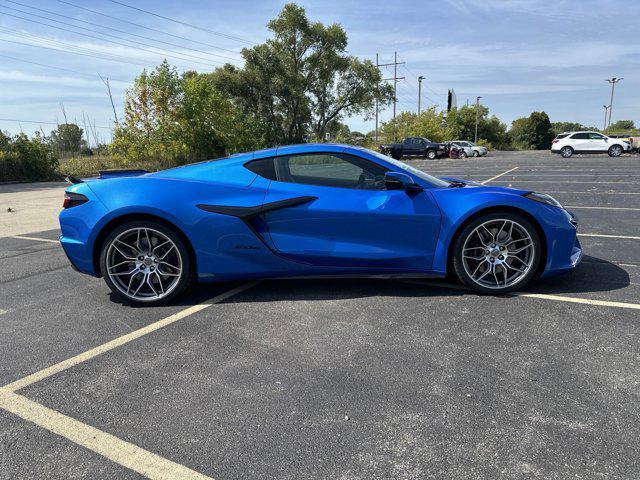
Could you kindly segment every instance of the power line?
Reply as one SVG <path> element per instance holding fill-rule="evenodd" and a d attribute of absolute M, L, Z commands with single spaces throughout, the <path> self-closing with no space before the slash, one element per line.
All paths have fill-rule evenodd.
<path fill-rule="evenodd" d="M 127 35 L 136 37 L 155 42 L 180 48 L 186 50 L 235 61 L 240 61 L 240 59 L 196 49 L 146 36 L 106 26 L 61 14 L 55 12 L 21 3 L 14 0 L 4 0 L 7 2 L 15 4 L 52 15 L 68 19 L 73 21 L 104 29 L 109 30 Z M 32 13 L 11 7 L 4 6 L 4 8 L 8 8 L 23 13 L 52 21 L 77 28 L 81 28 L 85 30 L 93 31 L 82 27 Z M 194 57 L 198 59 L 203 57 Z M 122 37 L 114 37 L 118 38 Z"/>
<path fill-rule="evenodd" d="M 107 0 L 113 3 L 144 13 L 192 28 L 208 33 L 223 37 L 229 39 L 249 44 L 255 44 L 255 42 L 245 39 L 231 35 L 218 32 L 201 27 L 185 22 L 168 17 L 152 12 L 143 9 L 115 0 Z"/>
<path fill-rule="evenodd" d="M 123 63 L 131 64 L 136 66 L 149 67 L 149 65 L 133 62 L 126 57 L 119 56 L 107 53 L 102 53 L 102 55 L 96 55 L 96 51 L 58 40 L 42 37 L 29 33 L 0 27 L 0 30 L 4 31 L 28 40 L 32 42 L 35 41 L 42 42 L 47 45 L 61 46 L 65 48 L 53 48 L 44 46 L 39 44 L 18 42 L 14 40 L 0 39 L 2 41 L 39 48 L 41 48 L 97 58 L 103 60 L 113 61 Z M 187 70 L 193 67 L 176 64 L 176 66 Z"/>
<path fill-rule="evenodd" d="M 84 76 L 88 78 L 95 78 L 98 74 L 93 75 L 62 67 L 55 66 L 44 64 L 6 55 L 0 53 L 0 57 L 8 58 L 12 60 L 35 65 L 42 67 L 54 69 L 71 73 L 78 75 Z M 129 82 L 129 80 L 124 80 L 116 78 L 111 79 L 125 83 Z"/>
<path fill-rule="evenodd" d="M 14 119 L 0 118 L 0 121 L 12 122 L 17 123 L 30 123 L 34 124 L 53 125 L 60 125 L 60 123 L 58 122 L 39 121 L 35 120 L 28 120 Z M 112 130 L 113 127 L 91 125 L 95 128 L 105 129 Z"/>
<path fill-rule="evenodd" d="M 55 0 L 61 3 L 98 15 L 141 28 L 175 38 L 202 45 L 219 50 L 234 53 L 240 53 L 236 51 L 193 39 L 174 34 L 150 27 L 146 26 L 117 17 L 81 6 L 64 0 Z"/>
<path fill-rule="evenodd" d="M 208 66 L 213 66 L 212 64 L 186 58 L 177 54 L 166 53 L 153 51 L 148 48 L 138 47 L 124 43 L 72 30 L 16 15 L 0 11 L 1 15 L 9 16 L 23 20 L 52 28 L 98 40 L 105 41 L 117 45 L 148 52 L 153 54 L 187 61 Z M 123 39 L 125 41 L 142 45 L 147 45 L 154 49 L 159 50 L 157 47 L 139 42 Z M 106 36 L 110 36 L 116 38 L 120 38 L 109 34 L 101 33 L 97 35 Z M 220 64 L 225 63 L 219 61 L 204 59 L 208 61 Z M 86 30 L 86 28 L 71 25 L 75 28 Z M 65 23 L 55 20 L 50 20 L 59 23 Z M 169 50 L 165 50 L 165 52 L 174 52 Z M 12 7 L 3 7 L 7 9 Z M 194 57 L 198 59 L 203 57 Z M 184 54 L 192 57 L 192 55 Z"/>

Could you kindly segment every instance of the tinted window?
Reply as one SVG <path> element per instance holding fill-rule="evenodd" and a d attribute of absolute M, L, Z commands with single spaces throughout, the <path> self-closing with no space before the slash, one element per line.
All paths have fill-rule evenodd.
<path fill-rule="evenodd" d="M 420 178 L 426 181 L 433 186 L 442 187 L 449 187 L 450 182 L 442 180 L 415 168 L 405 163 L 392 158 L 379 152 L 363 148 L 362 150 L 368 153 L 403 170 L 407 171 Z"/>
<path fill-rule="evenodd" d="M 385 189 L 384 174 L 388 170 L 381 166 L 357 157 L 335 153 L 314 153 L 279 157 L 275 159 L 276 174 L 279 181 L 312 185 L 347 188 L 377 190 Z"/>
<path fill-rule="evenodd" d="M 563 134 L 559 134 L 555 137 L 558 139 L 561 139 L 566 137 L 570 134 L 565 133 Z"/>
<path fill-rule="evenodd" d="M 584 133 L 577 133 L 572 135 L 571 138 L 574 139 L 588 139 L 590 134 L 582 132 Z"/>
<path fill-rule="evenodd" d="M 276 180 L 276 176 L 273 159 L 271 158 L 266 158 L 248 162 L 245 166 L 246 168 L 262 177 L 266 178 L 270 180 Z"/>
<path fill-rule="evenodd" d="M 589 133 L 589 138 L 593 140 L 601 140 L 605 137 L 603 135 L 596 133 Z"/>

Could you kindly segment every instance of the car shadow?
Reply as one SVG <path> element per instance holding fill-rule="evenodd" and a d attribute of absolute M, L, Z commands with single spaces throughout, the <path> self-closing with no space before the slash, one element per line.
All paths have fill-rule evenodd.
<path fill-rule="evenodd" d="M 530 285 L 529 290 L 538 293 L 583 293 L 606 292 L 623 289 L 630 285 L 630 278 L 628 272 L 617 264 L 596 257 L 585 255 L 581 263 L 573 270 L 566 274 L 540 279 Z"/>
<path fill-rule="evenodd" d="M 255 286 L 221 301 L 220 303 L 243 303 L 289 301 L 321 301 L 351 299 L 373 297 L 401 297 L 422 298 L 447 296 L 480 295 L 457 282 L 453 282 L 449 279 L 391 279 L 357 278 L 342 279 L 328 278 L 310 279 L 262 280 Z M 582 263 L 569 273 L 553 277 L 535 280 L 526 291 L 551 294 L 608 292 L 625 288 L 631 283 L 628 273 L 621 267 L 608 261 L 585 255 Z M 200 283 L 192 286 L 188 294 L 168 305 L 186 307 L 211 301 L 217 296 L 247 283 L 247 282 Z M 123 302 L 111 294 L 111 301 L 118 304 Z M 145 305 L 130 305 L 136 308 L 149 308 Z"/>

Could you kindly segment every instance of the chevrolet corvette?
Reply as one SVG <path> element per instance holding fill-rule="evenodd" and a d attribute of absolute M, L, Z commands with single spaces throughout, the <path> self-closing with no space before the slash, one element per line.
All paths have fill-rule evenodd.
<path fill-rule="evenodd" d="M 521 288 L 535 278 L 571 271 L 582 258 L 575 217 L 549 195 L 449 178 L 437 178 L 383 154 L 360 147 L 330 144 L 303 144 L 251 152 L 155 172 L 129 170 L 101 172 L 99 178 L 80 180 L 71 177 L 59 218 L 61 226 L 60 241 L 74 269 L 103 279 L 116 297 L 128 303 L 159 304 L 180 296 L 194 281 L 205 282 L 247 279 L 333 276 L 396 277 L 443 277 L 450 275 L 479 292 L 499 294 Z"/>

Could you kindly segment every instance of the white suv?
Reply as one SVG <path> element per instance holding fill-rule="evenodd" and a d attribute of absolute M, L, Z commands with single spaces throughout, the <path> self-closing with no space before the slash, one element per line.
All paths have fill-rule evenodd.
<path fill-rule="evenodd" d="M 471 156 L 475 157 L 487 155 L 488 151 L 486 147 L 477 145 L 472 142 L 459 140 L 455 140 L 450 143 L 452 143 L 459 147 L 467 148 L 471 149 Z"/>
<path fill-rule="evenodd" d="M 559 134 L 552 142 L 551 149 L 552 153 L 559 153 L 562 157 L 567 158 L 571 157 L 575 153 L 607 153 L 612 157 L 618 157 L 624 152 L 631 150 L 631 144 L 623 140 L 612 138 L 597 132 L 579 131 L 581 132 L 568 132 Z"/>

